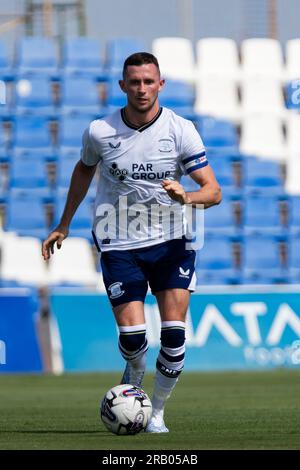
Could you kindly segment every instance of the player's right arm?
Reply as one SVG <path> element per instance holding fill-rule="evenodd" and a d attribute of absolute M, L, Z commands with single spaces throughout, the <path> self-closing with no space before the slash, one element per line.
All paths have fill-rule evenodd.
<path fill-rule="evenodd" d="M 87 192 L 96 170 L 97 165 L 87 166 L 80 159 L 77 163 L 73 171 L 70 185 L 64 210 L 58 225 L 49 235 L 47 239 L 43 242 L 42 249 L 42 255 L 45 260 L 49 259 L 52 253 L 54 255 L 54 248 L 56 242 L 57 248 L 60 249 L 63 241 L 68 235 L 69 231 L 69 227 L 73 217 L 78 207 L 84 198 Z"/>

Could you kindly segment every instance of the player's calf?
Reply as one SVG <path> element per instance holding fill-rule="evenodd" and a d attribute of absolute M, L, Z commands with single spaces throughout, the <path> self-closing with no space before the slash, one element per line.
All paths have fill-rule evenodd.
<path fill-rule="evenodd" d="M 123 376 L 121 380 L 121 384 L 126 383 L 141 387 L 146 365 L 146 353 L 148 348 L 148 344 L 146 336 L 146 327 L 145 323 L 140 325 L 128 326 L 119 326 L 120 335 L 119 336 L 119 348 L 123 357 L 127 362 Z"/>

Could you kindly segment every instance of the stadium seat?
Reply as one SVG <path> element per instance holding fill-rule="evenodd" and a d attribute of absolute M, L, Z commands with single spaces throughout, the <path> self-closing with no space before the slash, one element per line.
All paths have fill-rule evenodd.
<path fill-rule="evenodd" d="M 43 203 L 40 198 L 35 197 L 29 193 L 27 199 L 24 194 L 20 195 L 9 195 L 6 208 L 5 226 L 5 230 L 15 232 L 21 236 L 27 236 L 41 239 L 45 239 L 48 234 L 48 228 L 47 228 L 45 211 Z"/>
<path fill-rule="evenodd" d="M 300 195 L 300 187 L 299 183 L 300 179 L 300 155 L 296 156 L 294 156 L 294 158 L 289 157 L 287 164 L 287 171 L 285 185 L 285 189 L 289 195 Z"/>
<path fill-rule="evenodd" d="M 299 236 L 300 234 L 300 195 L 296 196 L 289 196 L 288 203 L 288 211 L 289 213 L 288 218 L 289 232 L 290 234 Z"/>
<path fill-rule="evenodd" d="M 152 44 L 152 52 L 157 58 L 160 65 L 160 69 L 163 77 L 169 79 L 184 81 L 191 83 L 194 83 L 195 79 L 195 63 L 192 43 L 189 39 L 178 37 L 161 37 L 155 39 Z"/>
<path fill-rule="evenodd" d="M 290 81 L 300 79 L 300 39 L 299 38 L 287 40 L 286 45 L 286 56 L 285 77 L 285 81 Z"/>
<path fill-rule="evenodd" d="M 242 112 L 243 116 L 250 114 L 268 114 L 275 115 L 283 119 L 286 117 L 287 113 L 285 106 L 281 83 L 279 80 L 272 80 L 268 77 L 255 77 L 246 79 L 242 83 L 241 91 L 242 97 Z"/>
<path fill-rule="evenodd" d="M 51 86 L 51 80 L 47 77 L 23 77 L 16 82 L 14 88 L 14 113 L 19 114 L 27 114 L 41 116 L 45 116 L 50 119 L 56 118 L 57 110 L 54 104 Z"/>
<path fill-rule="evenodd" d="M 137 52 L 146 51 L 146 47 L 143 41 L 141 41 L 135 38 L 116 38 L 110 39 L 106 42 L 106 68 L 109 75 L 114 74 L 118 74 L 118 77 L 121 78 L 121 73 L 123 68 L 123 64 L 126 58 L 132 54 Z"/>
<path fill-rule="evenodd" d="M 300 114 L 290 113 L 286 122 L 287 145 L 288 159 L 287 163 L 289 166 L 289 159 L 293 160 L 296 159 L 300 160 Z M 300 94 L 299 97 L 300 99 Z"/>
<path fill-rule="evenodd" d="M 209 155 L 208 151 L 208 157 L 209 163 L 212 167 L 219 183 L 222 189 L 222 193 L 224 197 L 236 199 L 241 196 L 241 188 L 238 187 L 232 160 L 229 156 L 224 155 L 220 156 Z"/>
<path fill-rule="evenodd" d="M 54 79 L 58 77 L 56 46 L 54 40 L 49 38 L 36 36 L 34 37 L 23 37 L 17 47 L 16 56 L 16 61 L 17 73 L 20 75 L 29 74 L 46 75 Z"/>
<path fill-rule="evenodd" d="M 61 97 L 59 111 L 64 114 L 75 113 L 99 116 L 101 113 L 101 105 L 97 86 L 97 82 L 93 78 L 77 76 L 65 76 L 61 82 Z"/>
<path fill-rule="evenodd" d="M 95 265 L 93 258 L 91 246 L 87 240 L 79 238 L 67 238 L 63 243 L 62 249 L 55 256 L 50 258 L 49 267 L 49 283 L 53 285 L 63 285 L 86 286 L 96 288 L 100 280 L 99 274 L 96 272 Z"/>
<path fill-rule="evenodd" d="M 196 127 L 200 134 L 207 149 L 216 147 L 223 151 L 237 152 L 238 147 L 238 136 L 236 128 L 233 124 L 227 121 L 218 119 L 208 116 L 198 116 L 196 122 Z"/>
<path fill-rule="evenodd" d="M 48 181 L 47 169 L 45 163 L 40 159 L 25 157 L 27 158 L 18 157 L 14 157 L 11 162 L 9 172 L 9 186 L 10 190 L 21 190 L 25 189 L 27 192 L 31 192 L 33 196 L 43 198 L 44 202 L 52 202 L 52 195 Z"/>
<path fill-rule="evenodd" d="M 285 283 L 288 281 L 288 272 L 281 266 L 280 258 L 279 247 L 273 236 L 259 235 L 254 236 L 246 236 L 242 245 L 242 273 L 241 280 L 243 284 L 262 284 Z"/>
<path fill-rule="evenodd" d="M 217 205 L 205 210 L 204 215 L 204 226 L 205 236 L 209 238 L 215 235 L 219 235 L 226 236 L 231 238 L 231 240 L 238 241 L 241 234 L 236 222 L 235 218 L 233 202 L 229 197 L 223 197 L 221 204 Z"/>
<path fill-rule="evenodd" d="M 196 85 L 196 92 L 195 113 L 210 115 L 216 118 L 228 120 L 237 123 L 239 122 L 241 115 L 240 106 L 238 96 L 238 92 L 236 84 L 233 80 L 216 77 L 217 78 L 206 77 L 205 79 L 197 80 Z"/>
<path fill-rule="evenodd" d="M 242 122 L 240 145 L 240 152 L 245 154 L 258 156 L 263 158 L 280 162 L 285 162 L 287 154 L 287 149 L 284 137 L 282 123 L 281 119 L 276 116 L 270 115 L 258 115 L 250 115 L 245 117 Z"/>
<path fill-rule="evenodd" d="M 75 237 L 84 238 L 92 242 L 93 240 L 91 232 L 93 223 L 93 214 L 91 200 L 88 196 L 81 203 L 76 211 L 71 223 L 69 237 Z M 65 204 L 65 198 L 61 196 L 56 198 L 54 215 L 53 228 L 58 224 L 64 208 Z"/>
<path fill-rule="evenodd" d="M 298 236 L 292 237 L 289 238 L 288 249 L 288 262 L 289 278 L 289 282 L 293 283 L 300 284 L 300 238 L 298 233 Z"/>
<path fill-rule="evenodd" d="M 106 94 L 106 104 L 111 110 L 113 113 L 113 110 L 126 105 L 127 101 L 126 94 L 122 91 L 120 87 L 119 82 L 120 77 L 119 77 L 115 75 L 109 75 L 107 83 Z"/>
<path fill-rule="evenodd" d="M 296 79 L 291 82 L 287 83 L 285 87 L 285 94 L 286 106 L 288 110 L 292 110 L 296 112 L 300 112 L 300 79 Z"/>
<path fill-rule="evenodd" d="M 10 94 L 10 89 L 9 82 L 5 81 L 0 78 L 0 117 L 1 121 L 10 121 L 13 115 L 13 111 L 11 103 Z"/>
<path fill-rule="evenodd" d="M 80 159 L 80 150 L 82 146 L 82 137 L 85 130 L 89 125 L 93 119 L 93 116 L 89 115 L 75 115 L 73 116 L 62 116 L 59 121 L 58 135 L 59 149 L 59 158 L 62 158 L 68 156 L 73 159 L 75 158 Z"/>
<path fill-rule="evenodd" d="M 209 285 L 216 284 L 220 285 L 225 284 L 239 284 L 239 272 L 235 266 L 234 262 L 232 245 L 230 241 L 223 237 L 217 237 L 206 239 L 205 240 L 203 248 L 197 252 L 196 271 L 197 281 L 197 285 Z"/>
<path fill-rule="evenodd" d="M 273 234 L 271 235 L 285 238 L 286 232 L 285 227 L 281 224 L 280 207 L 278 197 L 255 194 L 250 194 L 244 199 L 243 206 L 243 228 L 245 234 Z"/>
<path fill-rule="evenodd" d="M 14 79 L 15 77 L 15 71 L 12 69 L 6 44 L 2 39 L 0 42 L 0 80 L 9 81 Z"/>
<path fill-rule="evenodd" d="M 241 72 L 240 69 L 237 44 L 233 39 L 225 38 L 209 37 L 211 38 L 203 38 L 197 41 L 196 48 L 197 66 L 196 71 L 197 81 L 206 77 L 212 78 L 230 79 L 235 81 L 239 81 Z"/>
<path fill-rule="evenodd" d="M 62 58 L 63 74 L 69 74 L 91 78 L 98 80 L 105 80 L 105 74 L 103 68 L 103 64 L 100 55 L 100 45 L 97 40 L 85 37 L 78 37 L 76 38 L 72 38 L 65 40 L 63 47 Z"/>
<path fill-rule="evenodd" d="M 55 159 L 55 152 L 52 146 L 49 124 L 48 120 L 42 116 L 28 116 L 25 118 L 19 115 L 15 120 L 13 128 L 12 143 L 12 150 L 14 154 L 18 156 L 22 155 L 27 156 L 34 157 L 45 160 L 46 159 Z"/>
<path fill-rule="evenodd" d="M 249 156 L 244 158 L 242 163 L 243 183 L 243 188 L 246 193 L 251 193 L 271 195 L 281 195 L 284 191 L 280 164 L 277 162 L 268 161 Z"/>
<path fill-rule="evenodd" d="M 194 96 L 194 91 L 193 87 L 189 84 L 185 82 L 173 80 L 166 80 L 165 84 L 163 88 L 159 94 L 159 100 L 161 105 L 168 107 L 178 107 L 193 106 L 195 97 Z"/>
<path fill-rule="evenodd" d="M 243 41 L 241 45 L 241 50 L 242 72 L 243 78 L 254 77 L 264 77 L 276 79 L 282 82 L 284 80 L 283 57 L 280 43 L 277 39 L 263 38 L 250 38 Z"/>
<path fill-rule="evenodd" d="M 7 141 L 4 129 L 2 124 L 0 120 L 0 163 L 3 162 L 8 162 L 10 159 L 10 154 L 7 147 Z"/>
<path fill-rule="evenodd" d="M 35 286 L 39 287 L 48 285 L 48 278 L 46 265 L 41 256 L 41 241 L 38 239 L 30 237 L 6 236 L 2 243 L 2 259 L 0 271 L 1 275 L 0 277 L 6 281 L 14 281 L 22 285 Z"/>

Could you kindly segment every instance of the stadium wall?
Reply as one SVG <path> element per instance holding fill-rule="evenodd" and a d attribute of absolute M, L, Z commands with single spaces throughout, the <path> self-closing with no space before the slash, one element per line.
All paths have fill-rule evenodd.
<path fill-rule="evenodd" d="M 186 340 L 187 350 L 185 369 L 193 371 L 264 369 L 279 367 L 299 368 L 300 360 L 300 292 L 297 286 L 275 288 L 255 286 L 255 288 L 247 287 L 223 288 L 203 291 L 192 295 L 187 318 Z M 2 289 L 0 296 L 0 372 L 34 372 L 51 371 L 56 373 L 82 371 L 115 371 L 122 370 L 124 364 L 117 347 L 118 333 L 108 300 L 106 295 L 72 288 L 55 288 L 49 298 L 51 313 L 49 325 L 50 340 L 48 345 L 50 360 L 45 358 L 45 348 L 39 348 L 44 343 L 40 339 L 42 328 L 37 329 L 37 318 L 38 302 L 36 293 L 30 289 Z M 160 320 L 155 298 L 149 294 L 146 299 L 145 308 L 149 344 L 148 361 L 148 370 L 154 370 L 160 340 Z"/>

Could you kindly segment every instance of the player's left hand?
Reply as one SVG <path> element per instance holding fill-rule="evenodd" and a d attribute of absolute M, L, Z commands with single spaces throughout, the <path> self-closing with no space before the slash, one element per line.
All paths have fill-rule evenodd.
<path fill-rule="evenodd" d="M 170 180 L 164 180 L 163 179 L 162 186 L 167 192 L 171 199 L 177 201 L 182 204 L 186 204 L 190 202 L 188 196 L 183 187 L 179 182 Z"/>

